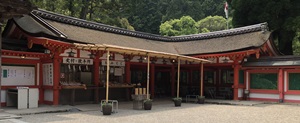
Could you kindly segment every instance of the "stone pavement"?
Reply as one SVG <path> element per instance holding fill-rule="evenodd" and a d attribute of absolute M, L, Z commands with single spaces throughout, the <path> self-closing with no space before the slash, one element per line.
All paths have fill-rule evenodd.
<path fill-rule="evenodd" d="M 212 104 L 227 105 L 234 105 L 249 106 L 253 106 L 261 104 L 270 104 L 270 103 L 274 104 L 277 102 L 272 102 L 256 101 L 252 101 L 240 100 L 236 101 L 232 100 L 219 100 L 211 99 L 207 99 L 206 98 L 205 103 Z"/>
<path fill-rule="evenodd" d="M 54 106 L 48 105 L 41 105 L 40 104 L 38 108 L 24 109 L 19 109 L 19 110 L 14 107 L 2 107 L 2 111 L 0 111 L 0 123 L 1 123 L 1 121 L 16 123 L 22 123 L 21 121 L 19 122 L 18 120 L 14 120 L 22 117 L 22 115 L 27 115 L 38 114 L 49 113 L 68 112 L 76 112 L 80 111 L 84 112 L 91 111 L 95 111 L 100 110 L 100 104 L 86 104 L 84 105 L 75 105 L 77 106 L 63 105 Z M 252 106 L 261 104 L 265 104 L 267 102 L 255 101 L 243 101 L 223 100 L 211 100 L 207 99 L 206 98 L 205 103 L 211 104 L 230 105 L 235 105 Z M 119 102 L 119 109 L 126 110 L 132 110 L 132 102 L 130 101 L 128 102 Z M 153 105 L 162 105 L 170 103 L 170 99 L 156 99 L 153 101 Z M 185 101 L 182 102 L 185 103 Z"/>

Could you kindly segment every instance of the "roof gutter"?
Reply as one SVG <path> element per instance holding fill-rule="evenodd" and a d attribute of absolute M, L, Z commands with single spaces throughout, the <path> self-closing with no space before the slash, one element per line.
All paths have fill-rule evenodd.
<path fill-rule="evenodd" d="M 31 12 L 30 15 L 32 18 L 44 26 L 52 32 L 57 35 L 58 35 L 58 37 L 64 38 L 68 38 L 66 37 L 68 36 L 61 31 L 56 28 L 41 18 L 37 16 Z"/>

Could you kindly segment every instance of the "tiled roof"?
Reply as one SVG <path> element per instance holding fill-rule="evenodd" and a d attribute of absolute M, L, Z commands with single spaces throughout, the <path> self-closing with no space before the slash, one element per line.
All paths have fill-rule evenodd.
<path fill-rule="evenodd" d="M 100 23 L 92 22 L 76 18 L 58 14 L 42 10 L 34 10 L 30 16 L 26 15 L 21 18 L 15 18 L 13 21 L 22 29 L 26 32 L 32 34 L 36 34 L 36 36 L 43 36 L 59 40 L 73 42 L 92 44 L 107 44 L 140 49 L 185 55 L 221 53 L 243 50 L 260 47 L 268 40 L 271 33 L 267 29 L 267 23 L 263 23 L 249 26 L 226 30 L 207 33 L 179 36 L 163 36 L 152 34 L 135 31 L 132 31 L 116 27 L 105 25 Z M 27 25 L 31 22 L 30 26 Z"/>
<path fill-rule="evenodd" d="M 47 19 L 59 22 L 77 26 L 102 31 L 110 32 L 114 33 L 119 34 L 136 37 L 154 40 L 172 42 L 189 41 L 194 40 L 198 40 L 215 38 L 229 36 L 236 35 L 253 32 L 260 31 L 266 31 L 267 29 L 267 23 L 262 23 L 254 25 L 237 28 L 226 30 L 197 34 L 192 35 L 176 36 L 171 36 L 173 37 L 167 36 L 163 36 L 147 33 L 135 31 L 132 31 L 121 28 L 116 27 L 103 24 L 84 20 L 72 17 L 59 14 L 43 10 L 33 10 L 32 13 L 45 19 Z"/>
<path fill-rule="evenodd" d="M 285 56 L 269 57 L 262 57 L 258 59 L 254 58 L 248 58 L 247 62 L 244 62 L 243 67 L 270 67 L 287 66 L 299 66 L 300 64 L 300 58 L 299 56 L 295 56 L 289 55 L 291 56 Z"/>

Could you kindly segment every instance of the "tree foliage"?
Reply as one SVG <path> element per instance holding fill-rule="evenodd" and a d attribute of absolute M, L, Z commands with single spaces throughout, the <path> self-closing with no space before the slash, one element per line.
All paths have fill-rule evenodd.
<path fill-rule="evenodd" d="M 173 19 L 169 21 L 164 22 L 166 23 L 161 24 L 160 28 L 160 32 L 162 35 L 169 36 L 174 36 L 183 35 L 194 34 L 198 33 L 196 26 L 196 21 L 192 18 L 189 16 L 184 16 L 179 19 Z"/>
<path fill-rule="evenodd" d="M 179 19 L 173 19 L 169 21 L 167 21 L 160 26 L 160 31 L 161 35 L 173 36 L 184 35 L 200 33 L 204 33 L 209 32 L 223 30 L 227 28 L 227 26 L 226 19 L 221 16 L 209 16 L 203 19 L 196 22 L 195 21 L 192 17 L 188 16 L 184 16 Z"/>
<path fill-rule="evenodd" d="M 212 15 L 224 15 L 223 9 L 223 5 L 224 1 L 216 0 L 29 0 L 34 4 L 40 8 L 57 13 L 97 22 L 120 27 L 133 30 L 133 28 L 138 31 L 146 32 L 155 34 L 159 34 L 159 26 L 164 22 L 173 19 L 177 19 L 183 16 L 190 16 L 196 20 L 200 20 L 207 16 Z M 129 25 L 124 27 L 124 22 L 129 22 L 125 24 Z"/>
<path fill-rule="evenodd" d="M 134 30 L 134 28 L 122 14 L 123 10 L 122 9 L 125 3 L 126 2 L 121 2 L 121 0 L 31 0 L 31 2 L 40 8 L 58 13 L 83 19 L 102 23 L 114 26 L 125 28 L 130 30 Z"/>
<path fill-rule="evenodd" d="M 97 22 L 128 29 L 157 34 L 170 35 L 177 35 L 199 33 L 221 30 L 225 28 L 222 19 L 218 17 L 219 22 L 215 22 L 216 16 L 224 16 L 224 0 L 29 0 L 34 4 L 40 8 L 57 13 Z M 245 26 L 264 22 L 268 22 L 271 31 L 273 31 L 273 38 L 278 44 L 280 51 L 285 54 L 292 54 L 294 48 L 294 52 L 298 52 L 297 47 L 300 47 L 299 39 L 300 25 L 300 0 L 226 0 L 229 4 L 229 16 L 233 15 L 232 24 L 236 27 Z M 191 22 L 192 18 L 197 21 L 207 17 L 209 17 L 201 21 L 197 22 L 197 30 L 195 31 L 192 25 L 182 25 L 180 17 L 186 16 L 192 17 L 184 21 Z M 229 28 L 231 28 L 231 16 L 229 19 Z M 184 26 L 188 27 L 184 30 Z"/>
<path fill-rule="evenodd" d="M 161 14 L 162 9 L 160 0 L 122 0 L 124 3 L 123 9 L 123 13 L 122 13 L 125 18 L 128 18 L 129 23 L 131 23 L 135 29 L 135 30 L 143 32 L 153 33 L 154 34 L 158 34 L 159 32 L 159 25 L 161 24 L 162 12 Z"/>
<path fill-rule="evenodd" d="M 293 54 L 292 47 L 292 42 L 299 28 L 300 18 L 299 20 L 300 14 L 300 0 L 246 0 L 248 1 L 242 0 L 230 0 L 233 10 L 234 8 L 233 17 L 233 25 L 236 27 L 244 26 L 264 22 L 268 22 L 270 28 L 273 32 L 273 37 L 278 40 L 279 49 L 282 53 L 287 54 Z"/>
<path fill-rule="evenodd" d="M 162 6 L 165 7 L 165 10 L 161 12 L 163 13 L 162 22 L 164 22 L 173 19 L 177 19 L 183 16 L 189 16 L 196 20 L 199 20 L 211 15 L 211 16 L 220 15 L 224 15 L 224 1 L 220 0 L 161 0 L 162 2 Z"/>
<path fill-rule="evenodd" d="M 300 55 L 300 31 L 298 31 L 293 41 L 293 45 L 292 46 L 294 55 Z"/>
<path fill-rule="evenodd" d="M 200 33 L 201 31 L 202 33 L 202 29 L 204 29 L 204 28 L 210 31 L 214 31 L 225 30 L 227 27 L 226 19 L 221 16 L 209 16 L 205 18 L 199 21 L 198 21 L 196 25 Z"/>

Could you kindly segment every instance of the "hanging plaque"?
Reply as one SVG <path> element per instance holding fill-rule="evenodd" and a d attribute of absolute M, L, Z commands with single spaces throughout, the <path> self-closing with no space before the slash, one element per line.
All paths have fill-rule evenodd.
<path fill-rule="evenodd" d="M 63 58 L 63 63 L 68 64 L 74 64 L 89 65 L 93 65 L 93 59 L 89 59 L 79 58 L 64 57 Z"/>
<path fill-rule="evenodd" d="M 108 65 L 113 66 L 125 66 L 125 62 L 123 61 L 110 61 L 110 64 Z M 102 60 L 102 65 L 106 66 L 107 62 L 106 60 Z"/>

